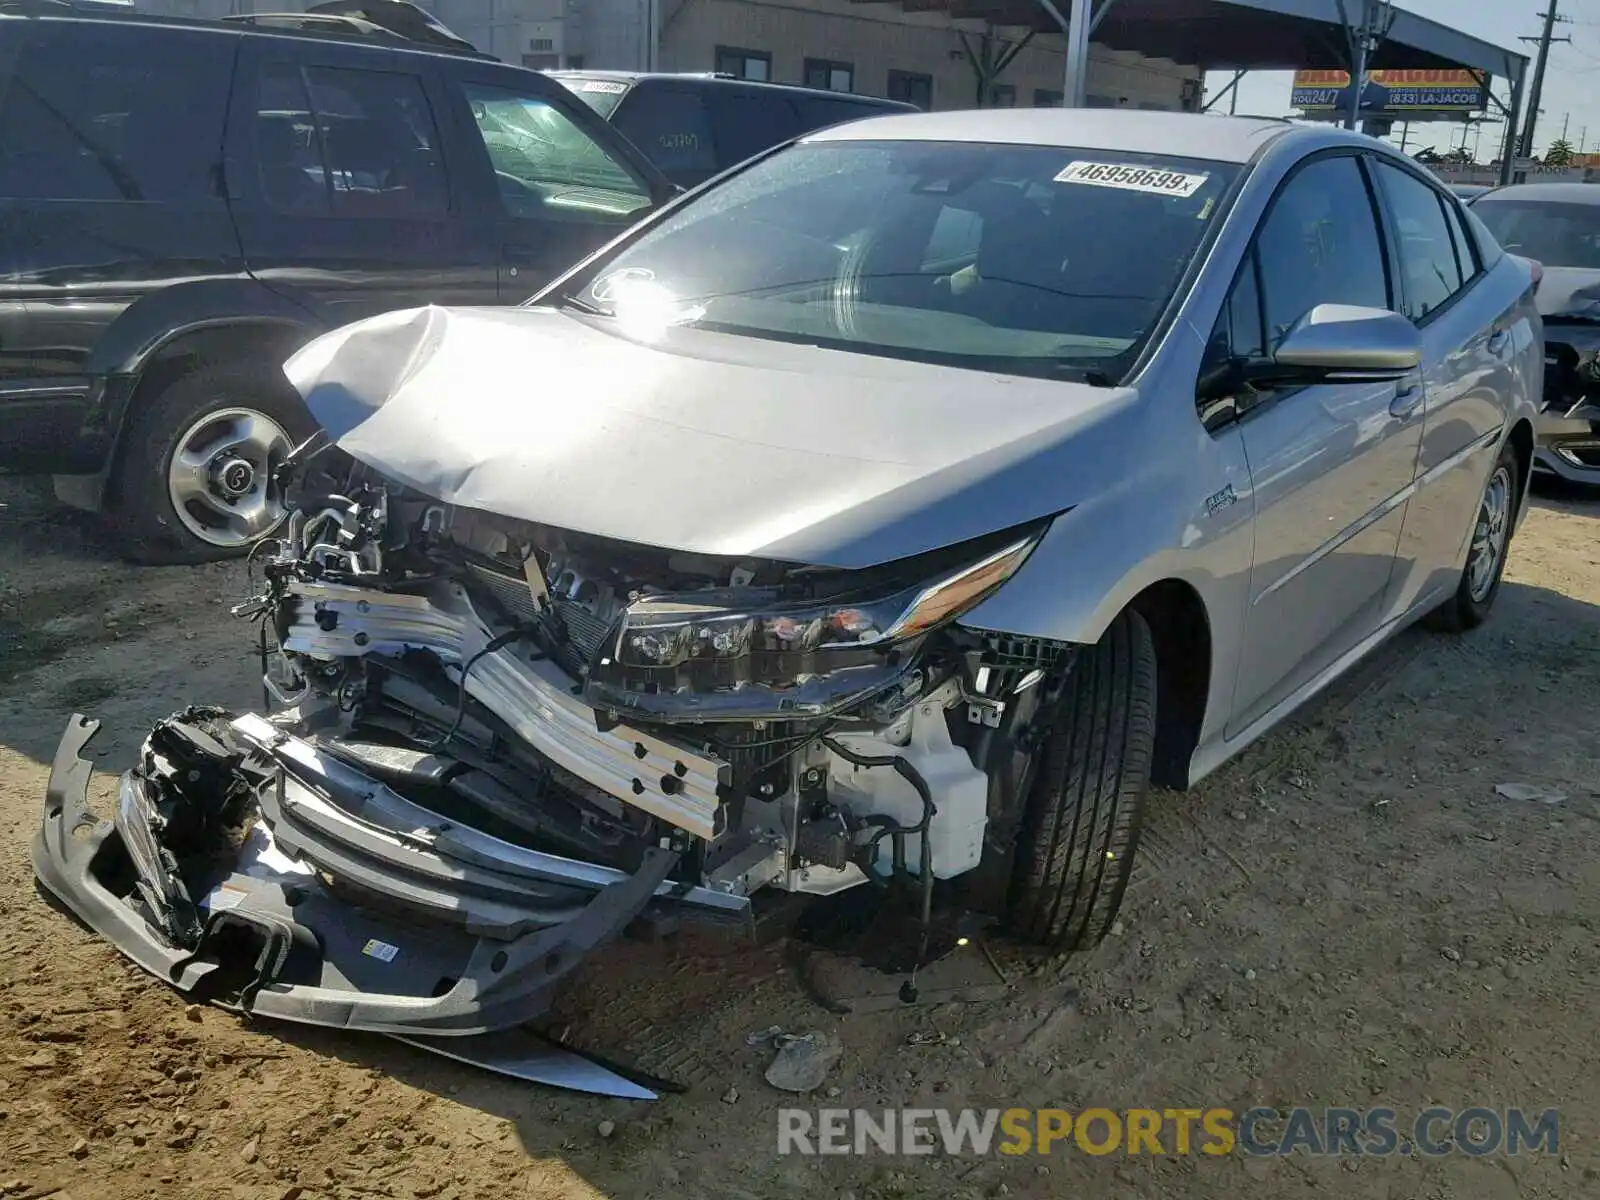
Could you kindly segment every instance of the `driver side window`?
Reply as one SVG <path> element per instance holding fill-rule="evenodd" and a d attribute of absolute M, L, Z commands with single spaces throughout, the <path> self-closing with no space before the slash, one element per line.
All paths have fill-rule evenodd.
<path fill-rule="evenodd" d="M 501 199 L 509 216 L 586 221 L 614 219 L 622 223 L 652 203 L 648 188 L 562 111 L 545 100 L 502 88 L 468 83 L 464 88 L 477 132 L 482 139 L 499 182 Z"/>
<path fill-rule="evenodd" d="M 1373 203 L 1362 168 L 1354 156 L 1334 156 L 1313 161 L 1294 174 L 1275 200 L 1257 234 L 1255 251 L 1260 267 L 1260 285 L 1267 354 L 1273 353 L 1294 324 L 1317 304 L 1332 303 L 1391 309 L 1384 253 Z"/>

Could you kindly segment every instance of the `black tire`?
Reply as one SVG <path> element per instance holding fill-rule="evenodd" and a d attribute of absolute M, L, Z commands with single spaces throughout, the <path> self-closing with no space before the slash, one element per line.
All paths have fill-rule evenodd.
<path fill-rule="evenodd" d="M 1008 905 L 1010 929 L 1023 940 L 1058 951 L 1088 949 L 1104 938 L 1118 911 L 1131 873 L 1149 786 L 1156 732 L 1157 660 L 1151 632 L 1141 615 L 1128 610 L 1118 617 L 1095 646 L 1077 656 L 1041 747 L 1018 840 Z"/>
<path fill-rule="evenodd" d="M 1449 600 L 1426 616 L 1423 622 L 1426 627 L 1438 631 L 1458 634 L 1479 627 L 1487 619 L 1499 591 L 1522 497 L 1520 465 L 1514 447 L 1508 442 L 1502 449 L 1488 478 L 1474 520 L 1472 543 L 1456 592 Z M 1485 522 L 1491 495 L 1501 478 L 1507 494 L 1503 516 L 1504 526 L 1487 588 L 1475 587 L 1475 566 L 1481 558 Z"/>
<path fill-rule="evenodd" d="M 232 546 L 212 544 L 191 530 L 177 511 L 169 486 L 169 472 L 182 438 L 210 415 L 238 409 L 256 413 L 277 424 L 292 445 L 300 443 L 316 429 L 302 401 L 271 362 L 238 362 L 204 365 L 180 377 L 138 405 L 125 427 L 119 464 L 108 493 L 108 517 L 118 541 L 118 550 L 131 561 L 149 564 L 199 562 L 238 556 L 249 551 L 249 542 Z M 262 487 L 270 488 L 264 469 L 257 473 Z"/>

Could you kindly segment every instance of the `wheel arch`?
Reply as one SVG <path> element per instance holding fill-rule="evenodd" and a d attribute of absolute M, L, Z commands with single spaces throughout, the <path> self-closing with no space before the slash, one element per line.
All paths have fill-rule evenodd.
<path fill-rule="evenodd" d="M 91 372 L 101 383 L 88 420 L 101 428 L 109 446 L 100 471 L 93 475 L 58 478 L 57 494 L 76 507 L 99 511 L 124 460 L 123 435 L 131 413 L 202 362 L 240 360 L 280 363 L 326 327 L 313 310 L 252 280 L 207 280 L 162 290 L 130 308 L 105 332 L 91 357 Z"/>
<path fill-rule="evenodd" d="M 1518 522 L 1527 510 L 1531 489 L 1533 458 L 1535 447 L 1535 434 L 1531 422 L 1524 418 L 1516 421 L 1510 429 L 1507 440 L 1515 452 L 1518 466 L 1520 494 L 1518 512 Z"/>
<path fill-rule="evenodd" d="M 1188 787 L 1190 766 L 1204 727 L 1212 680 L 1214 654 L 1211 621 L 1204 601 L 1197 589 L 1185 580 L 1169 577 L 1148 585 L 1125 606 L 1143 617 L 1154 639 L 1157 662 L 1157 733 L 1152 765 L 1153 785 L 1179 791 Z"/>

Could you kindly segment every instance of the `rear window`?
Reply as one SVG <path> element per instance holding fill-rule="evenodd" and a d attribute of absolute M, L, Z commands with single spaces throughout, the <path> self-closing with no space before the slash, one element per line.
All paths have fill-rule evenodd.
<path fill-rule="evenodd" d="M 39 33 L 20 58 L 0 112 L 0 196 L 26 199 L 222 204 L 217 175 L 232 62 L 232 45 L 211 34 L 189 31 L 99 27 L 74 24 Z"/>
<path fill-rule="evenodd" d="M 1600 269 L 1600 205 L 1496 197 L 1492 194 L 1479 198 L 1470 209 L 1506 251 L 1536 260 L 1548 266 Z"/>
<path fill-rule="evenodd" d="M 613 124 L 669 178 L 678 183 L 698 183 L 716 173 L 719 166 L 710 117 L 702 95 L 686 88 L 654 87 L 639 90 L 629 103 L 619 109 Z"/>
<path fill-rule="evenodd" d="M 665 219 L 591 273 L 582 301 L 624 327 L 694 325 L 738 334 L 1022 375 L 1114 379 L 1126 373 L 1151 335 L 1239 169 L 1231 164 L 1113 152 L 1031 146 L 877 142 L 802 143 L 753 165 Z"/>

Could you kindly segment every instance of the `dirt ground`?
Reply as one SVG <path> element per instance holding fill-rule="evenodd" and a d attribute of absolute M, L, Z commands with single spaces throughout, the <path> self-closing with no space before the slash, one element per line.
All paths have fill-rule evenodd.
<path fill-rule="evenodd" d="M 578 1041 L 690 1085 L 655 1104 L 581 1097 L 498 1079 L 385 1040 L 251 1024 L 215 1009 L 191 1009 L 38 898 L 27 862 L 53 748 L 71 710 L 101 717 L 99 801 L 153 721 L 192 700 L 253 707 L 260 699 L 250 630 L 225 612 L 245 591 L 237 568 L 139 570 L 117 563 L 82 520 L 53 506 L 30 481 L 0 479 L 0 1192 L 9 1200 L 355 1200 L 398 1198 L 1052 1196 L 1249 1198 L 1331 1194 L 1363 1200 L 1600 1196 L 1600 1039 L 1594 1021 L 1600 941 L 1600 500 L 1541 498 L 1515 542 L 1506 585 L 1490 625 L 1462 639 L 1410 632 L 1298 719 L 1190 795 L 1157 797 L 1142 871 L 1115 936 L 1091 954 L 1034 968 L 1000 948 L 1014 986 L 1001 1002 L 835 1017 L 809 1003 L 786 970 L 781 946 L 755 950 L 699 935 L 657 945 L 622 944 L 590 967 L 561 1003 Z M 1039 1158 L 778 1157 L 775 1112 L 787 1101 L 761 1079 L 768 1058 L 745 1038 L 769 1026 L 836 1031 L 846 1050 L 815 1107 L 1125 1107 L 1351 1105 L 1560 1108 L 1560 1153 L 1430 1159 L 1091 1158 L 1074 1150 Z M 1499 782 L 1538 784 L 1566 793 L 1559 803 L 1500 799 Z"/>

